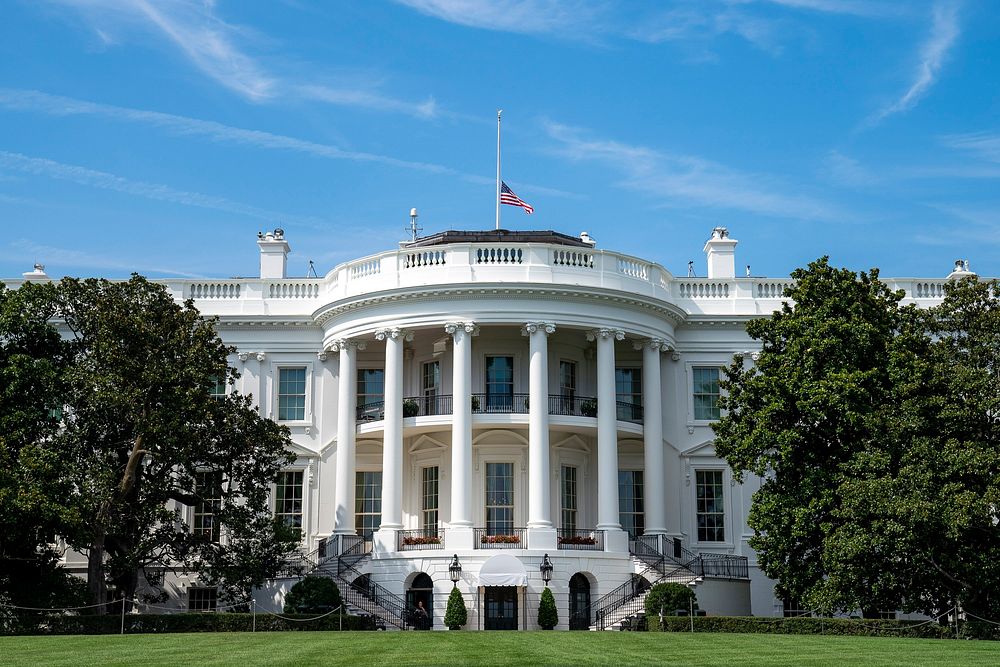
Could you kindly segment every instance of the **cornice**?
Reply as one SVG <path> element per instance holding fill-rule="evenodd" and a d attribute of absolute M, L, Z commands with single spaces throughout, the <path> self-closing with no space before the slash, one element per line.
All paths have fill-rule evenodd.
<path fill-rule="evenodd" d="M 655 313 L 675 325 L 683 324 L 688 315 L 684 310 L 675 305 L 658 299 L 608 289 L 585 287 L 555 287 L 539 284 L 490 284 L 479 286 L 441 287 L 417 289 L 393 290 L 372 293 L 349 300 L 331 303 L 315 311 L 313 315 L 316 324 L 324 325 L 330 320 L 345 313 L 387 303 L 406 302 L 417 303 L 444 298 L 460 300 L 478 300 L 484 298 L 557 299 L 584 302 L 616 303 L 628 307 Z"/>
<path fill-rule="evenodd" d="M 306 316 L 294 319 L 277 317 L 266 314 L 251 316 L 243 314 L 239 316 L 214 316 L 216 320 L 215 324 L 217 328 L 236 328 L 275 329 L 298 328 L 314 328 L 317 323 L 312 317 Z"/>

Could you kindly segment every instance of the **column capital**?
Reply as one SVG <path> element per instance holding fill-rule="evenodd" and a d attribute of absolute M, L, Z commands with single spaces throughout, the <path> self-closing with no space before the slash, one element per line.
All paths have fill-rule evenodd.
<path fill-rule="evenodd" d="M 389 328 L 380 329 L 375 332 L 375 336 L 377 340 L 382 341 L 387 339 L 396 340 L 400 339 L 406 342 L 409 342 L 413 340 L 414 336 L 413 332 L 401 329 L 397 327 Z"/>
<path fill-rule="evenodd" d="M 328 358 L 328 351 L 326 350 L 321 350 L 316 353 L 317 354 L 317 358 L 319 362 L 325 362 Z"/>
<path fill-rule="evenodd" d="M 478 325 L 474 322 L 470 321 L 466 321 L 462 322 L 449 322 L 444 325 L 444 328 L 447 333 L 453 336 L 459 331 L 462 331 L 473 336 L 478 335 L 479 329 Z"/>
<path fill-rule="evenodd" d="M 242 351 L 238 352 L 237 356 L 240 362 L 245 362 L 249 359 L 250 353 L 246 351 Z"/>
<path fill-rule="evenodd" d="M 540 331 L 547 335 L 551 335 L 555 332 L 556 328 L 554 324 L 547 322 L 527 322 L 522 327 L 521 332 L 522 336 L 528 336 L 539 331 Z"/>
<path fill-rule="evenodd" d="M 266 353 L 262 351 L 258 351 L 255 355 L 257 361 L 259 362 L 263 362 L 266 358 Z"/>
<path fill-rule="evenodd" d="M 588 341 L 593 341 L 599 338 L 604 339 L 612 338 L 613 340 L 622 341 L 625 337 L 625 333 L 623 330 L 611 328 L 601 328 L 589 331 L 586 334 Z"/>
<path fill-rule="evenodd" d="M 654 337 L 647 339 L 637 340 L 633 342 L 633 348 L 638 351 L 648 347 L 659 352 L 668 352 L 673 348 L 663 339 Z"/>
<path fill-rule="evenodd" d="M 355 348 L 358 350 L 362 350 L 366 349 L 367 344 L 366 342 L 353 339 L 337 339 L 331 342 L 330 351 L 337 352 L 351 348 Z"/>

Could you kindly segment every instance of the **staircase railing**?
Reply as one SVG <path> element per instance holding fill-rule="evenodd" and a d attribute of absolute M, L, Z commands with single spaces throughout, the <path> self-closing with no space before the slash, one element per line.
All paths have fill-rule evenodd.
<path fill-rule="evenodd" d="M 337 577 L 348 584 L 342 592 L 342 597 L 350 604 L 369 614 L 376 616 L 402 630 L 407 628 L 411 610 L 407 606 L 405 599 L 373 581 L 359 569 L 359 564 L 371 556 L 371 544 L 361 536 L 344 536 L 342 544 L 346 546 L 337 557 Z"/>
<path fill-rule="evenodd" d="M 652 568 L 648 568 L 641 574 L 633 574 L 628 581 L 604 595 L 592 605 L 594 620 L 599 630 L 604 630 L 613 623 L 610 619 L 611 615 L 637 599 L 653 586 L 647 577 L 656 571 Z"/>

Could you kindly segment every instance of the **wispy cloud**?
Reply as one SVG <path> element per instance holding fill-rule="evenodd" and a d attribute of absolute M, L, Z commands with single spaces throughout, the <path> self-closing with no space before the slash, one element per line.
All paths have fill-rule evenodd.
<path fill-rule="evenodd" d="M 223 212 L 267 221 L 321 228 L 329 228 L 329 222 L 318 218 L 298 216 L 259 208 L 220 197 L 175 189 L 166 185 L 133 180 L 113 174 L 75 165 L 71 165 L 44 158 L 32 157 L 17 153 L 0 151 L 0 167 L 28 174 L 72 182 L 83 186 L 112 191 L 144 198 Z"/>
<path fill-rule="evenodd" d="M 781 38 L 789 32 L 783 21 L 755 16 L 751 13 L 734 8 L 720 7 L 704 4 L 687 4 L 651 15 L 626 33 L 629 38 L 652 43 L 671 41 L 705 40 L 729 34 L 742 38 L 752 45 L 775 56 L 782 51 Z"/>
<path fill-rule="evenodd" d="M 1000 134 L 985 132 L 967 134 L 949 135 L 940 138 L 944 145 L 954 149 L 966 151 L 982 159 L 992 162 L 1000 163 Z"/>
<path fill-rule="evenodd" d="M 114 259 L 79 250 L 41 244 L 22 238 L 8 242 L 5 247 L 0 246 L 0 257 L 10 261 L 40 262 L 46 265 L 49 275 L 59 276 L 64 268 L 79 268 L 117 271 L 138 272 L 145 274 L 160 274 L 188 278 L 199 278 L 204 276 L 164 268 L 155 264 L 123 262 L 119 259 Z"/>
<path fill-rule="evenodd" d="M 863 188 L 875 185 L 882 181 L 883 176 L 874 172 L 859 161 L 836 150 L 831 150 L 827 155 L 825 161 L 825 167 L 828 175 L 832 181 L 840 185 Z"/>
<path fill-rule="evenodd" d="M 874 17 L 898 15 L 906 11 L 905 3 L 895 2 L 886 2 L 879 0 L 734 0 L 741 3 L 760 2 L 777 5 L 790 9 L 811 11 L 835 14 L 843 14 L 864 17 Z"/>
<path fill-rule="evenodd" d="M 395 0 L 397 2 L 429 16 L 468 27 L 528 34 L 559 33 L 570 35 L 580 29 L 587 28 L 588 32 L 605 10 L 600 5 L 572 0 Z"/>
<path fill-rule="evenodd" d="M 958 16 L 958 1 L 947 0 L 935 4 L 932 13 L 933 20 L 929 36 L 919 47 L 919 60 L 913 81 L 901 97 L 880 110 L 868 121 L 867 125 L 874 125 L 891 115 L 911 110 L 927 93 L 937 80 L 946 57 L 960 35 Z"/>
<path fill-rule="evenodd" d="M 439 108 L 433 97 L 418 101 L 397 99 L 371 88 L 354 84 L 345 86 L 305 84 L 295 78 L 276 74 L 248 52 L 243 44 L 256 36 L 250 29 L 228 23 L 219 17 L 213 1 L 173 0 L 166 2 L 153 2 L 149 0 L 49 0 L 56 3 L 77 9 L 91 24 L 106 46 L 118 42 L 111 35 L 118 31 L 143 30 L 167 40 L 200 72 L 227 89 L 255 102 L 297 99 L 403 114 L 425 119 L 437 117 Z"/>
<path fill-rule="evenodd" d="M 757 214 L 807 220 L 843 219 L 844 213 L 831 204 L 803 196 L 782 194 L 773 177 L 744 173 L 697 156 L 666 153 L 642 146 L 633 146 L 610 140 L 586 137 L 581 129 L 549 122 L 546 127 L 549 136 L 557 142 L 559 154 L 576 161 L 598 161 L 615 169 L 623 175 L 622 186 L 645 194 L 665 205 L 697 205 L 746 211 Z"/>

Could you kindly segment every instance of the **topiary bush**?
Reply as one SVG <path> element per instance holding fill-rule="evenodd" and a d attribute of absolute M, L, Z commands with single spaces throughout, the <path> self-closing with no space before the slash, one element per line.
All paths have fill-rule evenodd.
<path fill-rule="evenodd" d="M 645 602 L 646 617 L 659 616 L 661 607 L 665 616 L 675 616 L 678 609 L 688 611 L 691 607 L 691 601 L 694 601 L 694 609 L 698 608 L 695 592 L 686 585 L 675 583 L 661 583 L 653 586 L 647 595 Z"/>
<path fill-rule="evenodd" d="M 326 577 L 307 576 L 295 584 L 285 597 L 284 614 L 312 614 L 325 613 L 337 608 L 342 604 L 340 592 L 333 580 Z"/>
<path fill-rule="evenodd" d="M 464 599 L 457 587 L 454 587 L 448 598 L 447 610 L 444 619 L 444 623 L 450 630 L 457 630 L 466 624 L 468 619 L 467 610 L 464 603 Z"/>
<path fill-rule="evenodd" d="M 547 586 L 543 591 L 540 600 L 538 611 L 538 625 L 546 630 L 552 630 L 558 623 L 558 614 L 554 598 L 550 589 Z"/>

